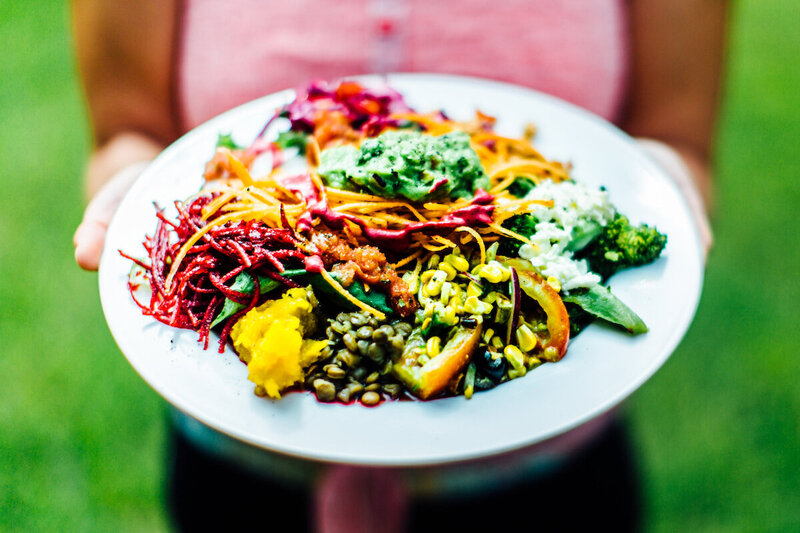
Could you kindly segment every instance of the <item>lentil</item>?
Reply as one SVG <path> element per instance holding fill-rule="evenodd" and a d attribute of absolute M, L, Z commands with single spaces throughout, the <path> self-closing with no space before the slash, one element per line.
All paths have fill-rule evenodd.
<path fill-rule="evenodd" d="M 346 375 L 346 371 L 340 367 L 334 364 L 329 364 L 324 367 L 325 372 L 331 379 L 343 379 Z"/>
<path fill-rule="evenodd" d="M 383 397 L 378 393 L 388 386 L 387 395 L 395 397 L 402 392 L 402 386 L 392 375 L 392 358 L 400 355 L 405 347 L 405 339 L 413 330 L 412 324 L 401 320 L 380 320 L 361 311 L 350 313 L 341 313 L 334 319 L 329 320 L 329 325 L 326 332 L 330 337 L 330 344 L 325 349 L 326 357 L 309 369 L 305 382 L 306 388 L 323 392 L 317 394 L 321 401 L 338 401 L 346 403 L 361 399 L 364 394 L 370 392 L 377 394 L 377 398 L 369 396 L 367 402 L 374 401 L 379 404 Z M 325 382 L 335 388 L 332 394 Z"/>
<path fill-rule="evenodd" d="M 349 332 L 342 337 L 342 341 L 343 341 L 347 349 L 353 352 L 357 352 L 357 343 L 356 336 Z"/>
<path fill-rule="evenodd" d="M 318 400 L 325 402 L 333 401 L 336 395 L 336 388 L 332 382 L 319 378 L 314 380 L 313 384 Z"/>
<path fill-rule="evenodd" d="M 381 396 L 377 392 L 373 391 L 369 391 L 362 394 L 361 399 L 362 403 L 369 406 L 376 405 L 381 401 Z"/>
<path fill-rule="evenodd" d="M 385 357 L 385 351 L 380 345 L 376 344 L 370 344 L 367 350 L 367 356 L 373 361 L 377 363 L 381 363 Z"/>
<path fill-rule="evenodd" d="M 373 328 L 369 326 L 363 326 L 357 330 L 356 335 L 359 339 L 367 340 L 372 338 L 373 332 Z"/>

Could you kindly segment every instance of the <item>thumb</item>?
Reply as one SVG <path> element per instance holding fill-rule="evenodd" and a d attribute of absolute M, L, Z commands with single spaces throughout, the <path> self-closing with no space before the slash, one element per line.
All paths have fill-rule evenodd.
<path fill-rule="evenodd" d="M 665 143 L 651 139 L 639 138 L 637 140 L 640 147 L 664 169 L 676 184 L 686 200 L 699 235 L 705 260 L 713 242 L 713 235 L 707 212 L 698 186 L 694 179 L 691 171 L 685 161 L 677 151 Z"/>
<path fill-rule="evenodd" d="M 89 203 L 84 213 L 83 218 L 74 235 L 73 241 L 75 248 L 75 259 L 79 266 L 85 270 L 92 271 L 97 271 L 105 240 L 106 232 L 111 219 L 119 204 L 133 183 L 149 164 L 149 162 L 139 162 L 128 166 L 116 173 L 100 190 Z"/>

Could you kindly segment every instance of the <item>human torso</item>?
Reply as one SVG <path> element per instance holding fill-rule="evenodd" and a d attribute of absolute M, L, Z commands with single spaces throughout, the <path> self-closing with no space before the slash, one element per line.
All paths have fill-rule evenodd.
<path fill-rule="evenodd" d="M 503 0 L 489 4 L 480 0 L 441 1 L 415 0 L 294 0 L 290 2 L 184 0 L 179 27 L 180 46 L 177 65 L 178 99 L 183 129 L 188 129 L 229 108 L 277 90 L 299 86 L 315 79 L 330 79 L 371 72 L 439 72 L 490 78 L 522 85 L 558 96 L 613 121 L 618 115 L 625 89 L 627 57 L 627 32 L 623 0 Z"/>
<path fill-rule="evenodd" d="M 430 72 L 475 76 L 515 83 L 560 97 L 610 120 L 617 119 L 625 95 L 628 53 L 624 0 L 502 0 L 488 5 L 483 0 L 429 1 L 429 0 L 235 1 L 183 0 L 176 67 L 177 101 L 184 131 L 232 107 L 278 90 L 300 86 L 312 81 L 373 72 Z M 474 468 L 413 472 L 411 484 L 436 493 L 482 486 L 488 482 L 507 483 L 509 472 L 520 478 L 543 469 L 557 457 L 568 455 L 604 426 L 604 417 L 551 441 L 498 459 L 492 471 L 500 474 L 490 479 L 484 466 L 480 471 L 483 485 L 474 483 L 463 476 L 474 475 Z M 220 449 L 220 436 L 195 424 L 195 439 Z M 306 464 L 290 477 L 302 479 L 315 475 Z M 232 448 L 228 455 L 237 457 L 247 455 Z M 259 453 L 259 462 L 271 456 Z M 274 460 L 266 469 L 275 470 Z"/>

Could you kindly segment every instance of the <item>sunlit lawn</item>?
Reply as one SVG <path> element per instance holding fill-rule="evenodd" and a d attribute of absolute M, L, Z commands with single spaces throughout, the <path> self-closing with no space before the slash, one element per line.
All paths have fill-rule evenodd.
<path fill-rule="evenodd" d="M 121 357 L 105 326 L 97 295 L 96 276 L 80 272 L 72 263 L 71 234 L 81 215 L 82 198 L 80 176 L 88 147 L 88 134 L 80 93 L 74 77 L 66 5 L 40 0 L 21 3 L 0 0 L 0 170 L 2 185 L 0 220 L 0 531 L 152 531 L 166 528 L 162 500 L 165 406 Z M 709 262 L 704 295 L 695 323 L 678 352 L 625 406 L 638 447 L 646 501 L 646 521 L 650 531 L 798 530 L 800 526 L 800 366 L 798 333 L 800 241 L 794 207 L 800 204 L 799 165 L 796 146 L 800 131 L 800 61 L 799 10 L 792 0 L 739 1 L 735 5 L 728 80 L 718 147 L 718 209 L 715 217 L 716 245 Z"/>

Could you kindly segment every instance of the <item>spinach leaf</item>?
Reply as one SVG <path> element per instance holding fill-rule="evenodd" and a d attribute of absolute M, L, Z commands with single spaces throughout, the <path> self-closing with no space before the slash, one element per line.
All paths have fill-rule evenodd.
<path fill-rule="evenodd" d="M 352 285 L 347 289 L 350 294 L 360 301 L 365 303 L 378 310 L 388 314 L 395 313 L 388 304 L 388 298 L 385 293 L 372 289 L 368 292 L 366 292 L 363 283 L 359 281 L 354 281 Z"/>
<path fill-rule="evenodd" d="M 293 147 L 298 149 L 301 154 L 305 152 L 308 138 L 308 135 L 302 132 L 291 131 L 280 132 L 275 142 L 280 148 L 285 150 Z"/>
<path fill-rule="evenodd" d="M 281 275 L 294 280 L 302 284 L 310 284 L 315 291 L 318 297 L 327 299 L 341 307 L 348 309 L 355 309 L 354 305 L 335 290 L 318 273 L 310 273 L 302 269 L 285 270 Z M 346 290 L 357 299 L 387 314 L 394 314 L 393 310 L 389 305 L 387 294 L 374 290 L 366 291 L 363 283 L 356 280 Z M 215 327 L 245 307 L 245 305 L 226 299 L 222 308 L 212 323 L 210 327 Z M 255 286 L 253 279 L 248 273 L 242 272 L 235 279 L 231 286 L 232 290 L 252 295 Z M 279 287 L 282 283 L 265 276 L 258 276 L 261 295 L 265 294 Z M 330 273 L 333 278 L 340 282 L 336 274 Z"/>
<path fill-rule="evenodd" d="M 216 147 L 222 147 L 227 148 L 233 150 L 240 150 L 244 148 L 244 147 L 237 144 L 233 139 L 231 133 L 227 134 L 219 134 L 218 137 Z"/>
<path fill-rule="evenodd" d="M 640 317 L 617 297 L 611 293 L 609 289 L 600 285 L 596 285 L 583 293 L 574 293 L 562 295 L 562 300 L 577 305 L 587 312 L 599 318 L 627 329 L 631 334 L 638 334 L 647 332 L 648 328 Z"/>
<path fill-rule="evenodd" d="M 393 314 L 394 312 L 388 303 L 388 298 L 386 294 L 373 289 L 366 291 L 364 285 L 361 281 L 355 280 L 346 290 L 353 296 L 360 301 L 374 308 L 387 314 Z M 309 274 L 304 277 L 313 288 L 318 296 L 322 298 L 326 298 L 337 305 L 346 309 L 357 309 L 354 305 L 345 298 L 318 274 Z M 336 281 L 342 282 L 335 273 L 330 274 Z"/>
<path fill-rule="evenodd" d="M 245 305 L 226 298 L 222 308 L 209 327 L 213 328 L 245 307 Z M 235 279 L 231 287 L 232 290 L 248 294 L 252 294 L 255 287 L 254 279 L 246 272 L 241 272 Z M 277 288 L 280 284 L 279 282 L 270 278 L 259 276 L 260 290 L 261 295 L 267 293 Z"/>

